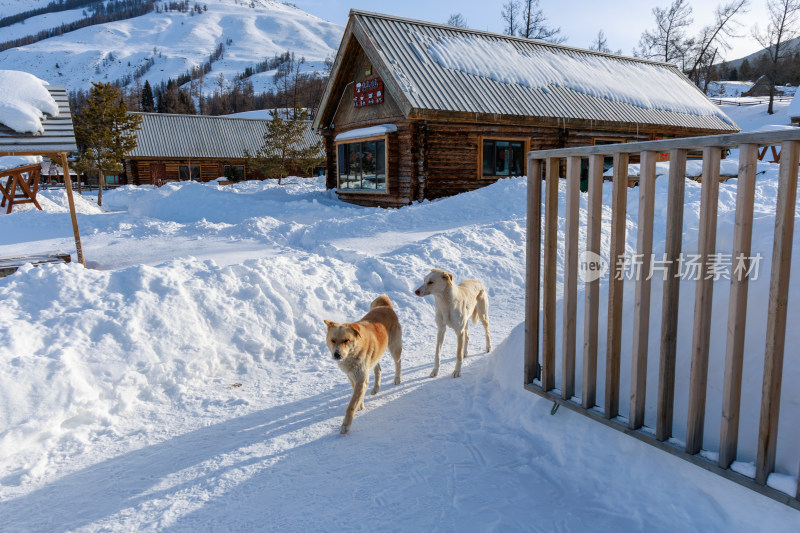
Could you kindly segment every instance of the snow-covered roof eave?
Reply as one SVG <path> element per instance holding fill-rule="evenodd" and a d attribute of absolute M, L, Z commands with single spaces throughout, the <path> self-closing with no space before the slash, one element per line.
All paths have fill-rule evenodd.
<path fill-rule="evenodd" d="M 40 135 L 44 133 L 44 126 L 43 121 L 46 115 L 57 118 L 59 114 L 58 104 L 47 89 L 48 83 L 27 72 L 8 70 L 0 70 L 0 123 L 18 133 Z"/>

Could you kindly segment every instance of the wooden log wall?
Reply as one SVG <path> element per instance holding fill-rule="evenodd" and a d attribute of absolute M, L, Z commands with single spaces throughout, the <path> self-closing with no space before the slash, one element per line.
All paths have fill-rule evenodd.
<path fill-rule="evenodd" d="M 244 159 L 126 159 L 125 166 L 127 183 L 137 185 L 153 185 L 150 169 L 151 165 L 164 164 L 166 169 L 165 182 L 180 181 L 180 166 L 200 166 L 200 175 L 197 181 L 208 182 L 223 176 L 225 166 L 244 166 L 245 179 L 252 180 L 270 178 L 266 176 L 248 166 Z M 309 173 L 294 169 L 289 175 L 308 177 Z"/>
<path fill-rule="evenodd" d="M 388 195 L 372 195 L 365 193 L 340 192 L 339 197 L 346 201 L 367 206 L 397 207 L 425 199 L 435 199 L 477 189 L 491 184 L 502 178 L 481 178 L 478 174 L 481 138 L 527 139 L 531 150 L 584 146 L 591 146 L 597 141 L 647 141 L 655 138 L 682 137 L 692 134 L 689 130 L 664 127 L 637 128 L 632 125 L 623 124 L 607 129 L 568 129 L 551 126 L 531 126 L 500 124 L 457 123 L 453 122 L 370 117 L 363 115 L 358 122 L 337 125 L 335 129 L 323 131 L 328 151 L 327 163 L 328 187 L 333 189 L 337 183 L 336 155 L 333 149 L 335 134 L 381 124 L 394 124 L 399 129 L 387 149 L 398 158 L 390 162 L 390 190 Z M 561 164 L 559 174 L 564 178 L 566 165 Z"/>

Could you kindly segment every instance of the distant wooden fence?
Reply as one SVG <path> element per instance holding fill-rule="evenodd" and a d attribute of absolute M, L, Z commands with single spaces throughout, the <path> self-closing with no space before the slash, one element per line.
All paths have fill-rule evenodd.
<path fill-rule="evenodd" d="M 775 467 L 790 270 L 800 154 L 800 129 L 537 151 L 528 153 L 528 192 L 526 310 L 524 382 L 526 389 L 800 510 L 800 482 L 793 496 L 765 485 Z M 714 282 L 708 274 L 715 249 L 721 151 L 725 148 L 739 148 L 740 154 L 732 257 L 750 257 L 758 147 L 781 145 L 780 166 L 766 336 L 763 362 L 764 368 L 755 476 L 751 478 L 729 469 L 737 453 L 745 326 L 747 317 L 748 277 L 731 276 L 719 455 L 716 463 L 700 455 L 704 427 L 710 344 L 725 338 L 721 331 L 712 340 L 711 311 Z M 650 319 L 651 265 L 642 264 L 642 273 L 635 282 L 635 303 L 632 338 L 622 339 L 623 283 L 619 258 L 624 257 L 629 154 L 638 154 L 640 163 L 637 253 L 646 258 L 652 255 L 656 164 L 659 154 L 668 152 L 670 156 L 665 250 L 667 270 L 664 283 L 661 321 L 656 428 L 644 428 L 646 371 L 649 361 L 648 344 Z M 689 150 L 702 150 L 703 157 L 698 254 L 702 270 L 696 285 L 685 448 L 672 443 L 679 294 L 678 261 L 682 248 L 686 156 Z M 578 303 L 579 187 L 582 157 L 589 159 L 586 251 L 601 254 L 603 160 L 613 156 L 613 189 L 609 269 L 608 320 L 606 338 L 604 398 L 596 399 L 599 325 L 599 280 L 586 282 L 582 341 L 579 345 L 576 321 Z M 564 210 L 563 316 L 556 316 L 558 253 L 558 193 L 561 163 L 566 158 L 566 203 Z M 619 417 L 621 343 L 632 342 L 630 408 L 627 418 Z M 575 391 L 577 354 L 582 353 L 582 390 Z M 556 383 L 556 343 L 561 342 L 561 383 Z M 792 413 L 783 423 L 800 424 L 800 413 Z M 559 319 L 562 334 L 560 339 L 555 338 Z"/>
<path fill-rule="evenodd" d="M 712 103 L 719 105 L 742 106 L 749 106 L 769 103 L 769 97 L 743 97 L 713 97 L 709 98 Z M 793 96 L 774 96 L 774 102 L 790 102 L 793 98 Z"/>

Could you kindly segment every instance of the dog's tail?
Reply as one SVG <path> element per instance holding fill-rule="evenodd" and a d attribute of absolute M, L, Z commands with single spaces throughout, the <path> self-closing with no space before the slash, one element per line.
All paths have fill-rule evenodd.
<path fill-rule="evenodd" d="M 488 296 L 485 289 L 481 289 L 478 294 L 476 298 L 476 305 L 473 311 L 472 316 L 472 321 L 473 325 L 476 324 L 481 316 L 485 317 L 488 316 Z"/>
<path fill-rule="evenodd" d="M 375 299 L 370 305 L 370 310 L 374 309 L 378 307 L 386 307 L 393 308 L 392 304 L 389 298 L 385 293 Z"/>

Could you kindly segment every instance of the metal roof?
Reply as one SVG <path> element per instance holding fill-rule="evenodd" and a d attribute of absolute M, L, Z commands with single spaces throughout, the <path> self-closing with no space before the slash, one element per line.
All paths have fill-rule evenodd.
<path fill-rule="evenodd" d="M 128 157 L 169 158 L 244 158 L 246 149 L 253 155 L 260 149 L 264 142 L 263 138 L 269 119 L 257 119 L 196 115 L 145 113 L 131 113 L 142 116 L 142 122 L 137 137 L 137 147 L 128 153 Z M 302 147 L 310 147 L 323 139 L 310 128 L 310 122 L 307 122 Z M 319 153 L 324 157 L 324 147 Z"/>
<path fill-rule="evenodd" d="M 643 107 L 607 98 L 598 97 L 557 85 L 550 85 L 545 89 L 500 81 L 440 65 L 421 42 L 435 42 L 466 37 L 481 43 L 500 43 L 511 46 L 522 54 L 560 54 L 564 56 L 600 58 L 604 61 L 643 65 L 675 76 L 675 83 L 692 85 L 686 92 L 701 106 L 709 101 L 674 65 L 619 56 L 532 40 L 355 10 L 351 10 L 349 23 L 341 46 L 346 48 L 349 35 L 354 35 L 383 76 L 391 79 L 395 89 L 392 93 L 409 118 L 425 118 L 433 112 L 455 112 L 475 114 L 475 119 L 490 120 L 497 116 L 515 116 L 554 119 L 622 122 L 634 124 L 651 124 L 731 132 L 739 131 L 735 123 L 722 112 L 707 116 Z M 340 96 L 326 93 L 335 106 Z M 347 75 L 335 68 L 336 74 Z M 341 60 L 342 49 L 336 59 Z M 628 81 L 636 85 L 636 78 Z"/>
<path fill-rule="evenodd" d="M 64 86 L 47 85 L 46 87 L 57 103 L 59 110 L 58 117 L 46 116 L 43 121 L 44 131 L 42 135 L 17 132 L 0 123 L 0 153 L 13 154 L 27 154 L 34 153 L 38 154 L 77 151 L 73 125 L 67 93 Z"/>

